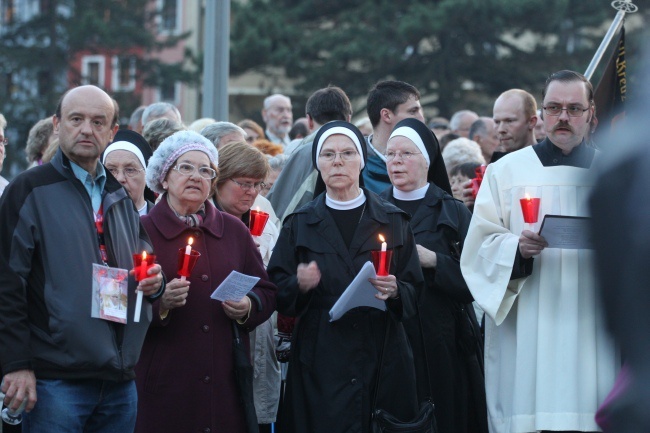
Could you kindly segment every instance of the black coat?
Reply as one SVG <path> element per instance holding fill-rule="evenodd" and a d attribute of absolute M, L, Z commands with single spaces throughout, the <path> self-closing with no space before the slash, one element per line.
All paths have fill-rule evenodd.
<path fill-rule="evenodd" d="M 447 433 L 487 432 L 487 412 L 485 400 L 482 343 L 479 327 L 471 304 L 473 298 L 461 274 L 459 260 L 461 251 L 471 218 L 471 214 L 464 205 L 430 182 L 426 195 L 411 220 L 411 226 L 417 243 L 437 254 L 437 268 L 423 268 L 426 285 L 419 298 L 419 307 L 429 367 L 430 390 L 422 386 L 427 380 L 418 380 L 420 398 L 432 394 L 436 410 L 436 419 L 440 431 Z M 423 361 L 422 345 L 417 320 L 405 322 L 417 361 Z M 418 379 L 426 378 L 424 362 L 418 362 Z M 382 193 L 382 197 L 394 203 L 391 188 Z"/>
<path fill-rule="evenodd" d="M 293 334 L 292 355 L 289 368 L 285 404 L 288 409 L 279 431 L 316 433 L 347 432 L 365 433 L 369 431 L 372 398 L 387 319 L 393 320 L 383 367 L 377 406 L 405 419 L 415 416 L 417 404 L 414 364 L 411 350 L 401 320 L 414 316 L 417 293 L 422 290 L 423 280 L 413 236 L 405 213 L 366 190 L 366 207 L 348 250 L 334 220 L 325 205 L 325 193 L 286 219 L 267 270 L 271 279 L 280 288 L 276 305 L 280 313 L 299 318 Z M 389 273 L 397 276 L 400 299 L 386 301 L 388 312 L 366 307 L 353 309 L 335 322 L 329 322 L 329 310 L 365 263 L 371 260 L 371 250 L 380 249 L 379 233 L 387 238 L 388 248 L 394 251 Z M 307 294 L 300 294 L 296 274 L 298 263 L 308 263 L 316 260 L 322 275 L 319 285 Z"/>

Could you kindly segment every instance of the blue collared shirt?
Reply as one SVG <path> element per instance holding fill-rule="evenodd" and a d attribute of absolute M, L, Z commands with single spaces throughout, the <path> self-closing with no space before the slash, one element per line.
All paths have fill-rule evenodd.
<path fill-rule="evenodd" d="M 101 204 L 102 194 L 106 181 L 106 173 L 102 164 L 97 162 L 96 175 L 94 180 L 88 172 L 72 161 L 70 161 L 71 166 L 74 174 L 83 184 L 91 199 L 93 210 L 96 214 L 98 212 Z"/>

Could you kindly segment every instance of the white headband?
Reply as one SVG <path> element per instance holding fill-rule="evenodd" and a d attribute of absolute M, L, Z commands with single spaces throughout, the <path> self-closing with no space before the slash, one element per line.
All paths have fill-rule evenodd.
<path fill-rule="evenodd" d="M 318 143 L 316 151 L 316 159 L 317 169 L 321 170 L 320 169 L 320 164 L 318 156 L 324 142 L 328 138 L 332 135 L 341 134 L 346 136 L 350 138 L 353 142 L 357 150 L 361 157 L 361 164 L 360 168 L 363 169 L 365 165 L 363 158 L 363 153 L 361 145 L 357 136 L 350 129 L 342 127 L 332 127 L 322 134 Z"/>
<path fill-rule="evenodd" d="M 105 150 L 102 163 L 105 163 L 107 157 L 110 152 L 117 150 L 123 150 L 128 151 L 134 154 L 138 159 L 142 165 L 143 169 L 147 167 L 144 157 L 141 151 L 138 147 L 131 143 L 126 141 L 119 141 L 113 143 Z"/>
<path fill-rule="evenodd" d="M 430 160 L 428 152 L 419 134 L 412 128 L 402 126 L 393 131 L 389 138 L 389 140 L 396 136 L 402 136 L 407 138 L 412 141 L 421 152 L 425 159 L 427 163 L 428 168 L 430 164 Z"/>

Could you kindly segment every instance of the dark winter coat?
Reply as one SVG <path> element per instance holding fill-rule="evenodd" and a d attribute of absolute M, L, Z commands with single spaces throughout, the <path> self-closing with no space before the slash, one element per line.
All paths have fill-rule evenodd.
<path fill-rule="evenodd" d="M 275 286 L 269 282 L 261 257 L 246 226 L 235 217 L 219 211 L 211 203 L 206 202 L 206 216 L 201 227 L 188 227 L 179 220 L 164 198 L 141 220 L 150 236 L 156 252 L 156 257 L 169 281 L 177 277 L 177 251 L 185 246 L 190 236 L 194 238 L 193 248 L 201 254 L 189 280 L 191 283 L 186 305 L 172 310 L 163 321 L 159 315 L 159 300 L 153 303 L 154 318 L 146 337 L 140 360 L 136 368 L 138 395 L 138 414 L 136 432 L 171 433 L 205 431 L 231 433 L 245 432 L 244 418 L 233 370 L 232 335 L 231 320 L 225 314 L 220 302 L 209 297 L 232 270 L 261 278 L 253 290 L 253 306 L 249 319 L 239 329 L 245 343 L 249 347 L 248 332 L 268 319 L 275 308 Z"/>
<path fill-rule="evenodd" d="M 385 333 L 386 320 L 392 320 L 377 406 L 405 419 L 414 417 L 417 407 L 416 388 L 412 353 L 401 321 L 414 315 L 415 300 L 423 282 L 414 241 L 406 214 L 365 189 L 367 201 L 365 209 L 348 250 L 332 216 L 326 207 L 324 193 L 286 219 L 268 268 L 269 276 L 278 286 L 278 312 L 299 318 L 293 336 L 285 403 L 287 410 L 279 430 L 284 433 L 297 432 L 352 432 L 369 432 L 372 396 L 375 389 L 377 368 Z M 387 238 L 388 248 L 394 251 L 389 272 L 397 277 L 400 299 L 386 301 L 388 312 L 366 307 L 354 308 L 337 321 L 329 322 L 329 311 L 366 261 L 371 260 L 371 250 L 380 249 L 379 233 Z M 318 286 L 306 294 L 299 293 L 296 274 L 298 264 L 313 261 L 317 263 L 322 275 Z"/>
<path fill-rule="evenodd" d="M 480 331 L 471 303 L 473 299 L 460 271 L 459 258 L 471 217 L 466 207 L 431 182 L 424 198 L 411 220 L 411 226 L 417 243 L 437 254 L 437 268 L 422 268 L 426 285 L 419 298 L 419 308 L 426 346 L 426 354 L 429 366 L 430 388 L 419 386 L 420 398 L 432 394 L 435 406 L 437 424 L 440 431 L 447 433 L 487 433 L 487 412 L 485 400 L 482 345 Z M 424 361 L 418 321 L 410 321 L 405 324 L 413 345 L 417 361 Z M 418 379 L 426 377 L 425 363 L 418 362 Z M 394 203 L 391 188 L 382 193 L 382 197 Z M 426 383 L 422 379 L 417 385 Z"/>

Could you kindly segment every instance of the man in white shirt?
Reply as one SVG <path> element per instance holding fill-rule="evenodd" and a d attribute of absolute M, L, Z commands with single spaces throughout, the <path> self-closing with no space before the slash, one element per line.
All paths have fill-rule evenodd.
<path fill-rule="evenodd" d="M 485 348 L 485 371 L 490 433 L 526 433 L 542 431 L 594 432 L 599 430 L 594 418 L 597 408 L 612 387 L 619 364 L 618 356 L 610 341 L 596 291 L 592 271 L 592 250 L 549 248 L 544 238 L 537 233 L 544 215 L 588 216 L 588 200 L 594 180 L 589 171 L 597 152 L 586 145 L 585 138 L 594 115 L 593 88 L 584 75 L 571 71 L 559 71 L 549 76 L 543 94 L 543 113 L 547 139 L 538 144 L 512 152 L 488 166 L 475 203 L 474 212 L 461 258 L 461 270 L 475 300 L 486 313 Z M 539 222 L 531 228 L 525 225 L 519 200 L 527 195 L 540 199 Z"/>

